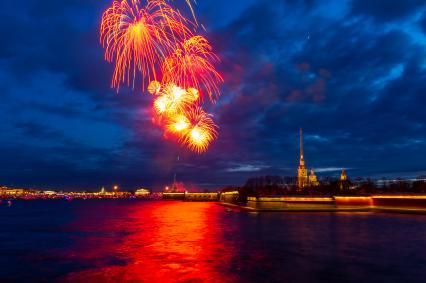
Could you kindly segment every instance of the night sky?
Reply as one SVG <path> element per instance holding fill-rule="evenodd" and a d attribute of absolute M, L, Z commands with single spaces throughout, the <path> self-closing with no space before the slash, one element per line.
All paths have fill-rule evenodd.
<path fill-rule="evenodd" d="M 145 186 L 155 190 L 172 181 L 174 172 L 190 188 L 219 188 L 226 185 L 241 185 L 249 177 L 263 175 L 295 176 L 298 163 L 298 136 L 300 127 L 304 129 L 305 157 L 308 168 L 314 168 L 319 176 L 336 176 L 346 167 L 349 177 L 410 177 L 426 173 L 426 5 L 424 0 L 358 0 L 350 1 L 334 0 L 268 0 L 262 1 L 240 0 L 198 0 L 195 9 L 199 20 L 207 29 L 201 32 L 209 39 L 222 60 L 218 68 L 225 78 L 220 101 L 209 108 L 220 127 L 219 137 L 205 155 L 194 154 L 163 138 L 161 130 L 152 123 L 149 111 L 153 100 L 139 88 L 122 89 L 119 93 L 109 87 L 114 66 L 105 62 L 99 40 L 99 26 L 102 13 L 113 0 L 27 0 L 21 1 L 3 0 L 0 12 L 0 185 L 68 189 L 96 189 L 117 184 L 127 189 Z M 173 0 L 182 12 L 189 14 L 183 0 Z"/>

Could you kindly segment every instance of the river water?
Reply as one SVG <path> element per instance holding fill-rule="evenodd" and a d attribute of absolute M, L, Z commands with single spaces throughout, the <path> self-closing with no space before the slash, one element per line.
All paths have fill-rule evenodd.
<path fill-rule="evenodd" d="M 53 200 L 49 201 L 15 201 L 12 207 L 0 206 L 0 282 L 228 282 L 426 282 L 426 216 L 370 213 L 250 213 L 237 211 L 227 212 L 225 208 L 215 203 L 163 201 L 115 200 L 77 200 L 70 202 Z"/>

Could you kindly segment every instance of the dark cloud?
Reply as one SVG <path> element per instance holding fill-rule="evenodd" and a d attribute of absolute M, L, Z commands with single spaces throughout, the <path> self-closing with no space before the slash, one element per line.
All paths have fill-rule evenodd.
<path fill-rule="evenodd" d="M 385 22 L 389 21 L 393 21 L 402 20 L 417 12 L 420 8 L 424 8 L 425 2 L 422 0 L 378 0 L 374 1 L 364 0 L 354 0 L 352 4 L 352 12 L 357 15 L 363 15 L 370 16 L 376 20 Z"/>
<path fill-rule="evenodd" d="M 420 25 L 424 34 L 426 34 L 426 11 L 423 15 L 423 16 L 420 21 Z"/>
<path fill-rule="evenodd" d="M 100 15 L 108 4 L 97 1 L 27 1 L 23 8 L 17 7 L 22 3 L 7 1 L 0 13 L 0 36 L 7 39 L 0 46 L 0 89 L 3 101 L 0 105 L 0 162 L 7 165 L 0 173 L 0 183 L 22 185 L 93 189 L 118 183 L 127 188 L 149 186 L 158 189 L 171 180 L 176 172 L 179 179 L 194 188 L 215 188 L 228 184 L 243 184 L 246 178 L 264 174 L 295 175 L 298 158 L 298 128 L 303 127 L 306 134 L 305 148 L 308 165 L 326 174 L 338 174 L 329 168 L 349 167 L 351 176 L 376 176 L 388 174 L 405 174 L 424 171 L 424 163 L 426 136 L 423 108 L 426 88 L 425 45 L 415 32 L 419 26 L 426 27 L 424 18 L 416 15 L 426 9 L 424 1 L 279 1 L 235 1 L 235 10 L 225 1 L 203 2 L 196 6 L 200 19 L 207 28 L 207 35 L 222 59 L 219 68 L 225 79 L 222 98 L 210 109 L 220 126 L 220 137 L 205 155 L 195 155 L 176 145 L 152 123 L 150 109 L 151 97 L 141 94 L 137 80 L 135 89 L 122 87 L 119 94 L 110 89 L 112 66 L 104 61 L 102 48 L 98 41 Z"/>

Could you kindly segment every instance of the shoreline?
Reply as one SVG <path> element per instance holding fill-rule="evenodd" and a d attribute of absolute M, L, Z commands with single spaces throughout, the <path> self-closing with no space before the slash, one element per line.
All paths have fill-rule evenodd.
<path fill-rule="evenodd" d="M 241 205 L 224 202 L 222 200 L 221 205 L 231 208 L 237 208 L 244 211 L 255 212 L 349 212 L 378 212 L 395 213 L 418 214 L 426 214 L 426 195 L 375 195 L 371 196 L 351 196 L 345 197 L 341 196 L 325 197 L 314 197 L 298 196 L 284 197 L 280 196 L 258 197 L 248 197 L 246 205 Z"/>
<path fill-rule="evenodd" d="M 193 193 L 188 199 L 180 198 L 169 198 L 125 197 L 121 198 L 119 197 L 76 198 L 72 199 L 58 198 L 8 198 L 8 200 L 17 201 L 51 200 L 64 201 L 69 202 L 83 200 L 122 200 L 145 201 L 171 201 L 194 202 L 215 202 L 220 205 L 229 209 L 250 212 L 328 212 L 326 213 L 335 212 L 355 213 L 362 212 L 376 212 L 406 214 L 415 214 L 426 215 L 426 195 L 383 195 L 361 196 L 334 196 L 328 197 L 298 196 L 279 196 L 257 197 L 248 197 L 246 204 L 236 204 L 235 200 L 218 198 L 213 198 L 211 193 L 205 195 L 202 193 Z M 0 204 L 7 205 L 8 203 L 6 199 L 1 199 Z"/>
<path fill-rule="evenodd" d="M 426 215 L 426 209 L 413 209 L 397 207 L 392 208 L 388 207 L 380 207 L 358 208 L 326 208 L 322 209 L 318 208 L 317 209 L 307 208 L 299 207 L 301 208 L 275 209 L 257 209 L 246 206 L 239 205 L 227 203 L 218 202 L 219 205 L 229 208 L 247 212 L 275 212 L 273 213 L 293 212 L 297 213 L 302 212 L 312 212 L 316 213 L 321 212 L 334 212 L 332 213 L 341 212 L 348 212 L 346 213 L 355 212 L 353 213 L 360 212 L 385 213 L 408 214 L 415 214 Z"/>

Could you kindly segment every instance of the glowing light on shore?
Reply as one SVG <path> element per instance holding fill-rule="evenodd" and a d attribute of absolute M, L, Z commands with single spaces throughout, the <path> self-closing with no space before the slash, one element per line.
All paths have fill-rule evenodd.
<path fill-rule="evenodd" d="M 372 198 L 377 199 L 422 199 L 426 200 L 426 195 L 373 195 Z"/>

